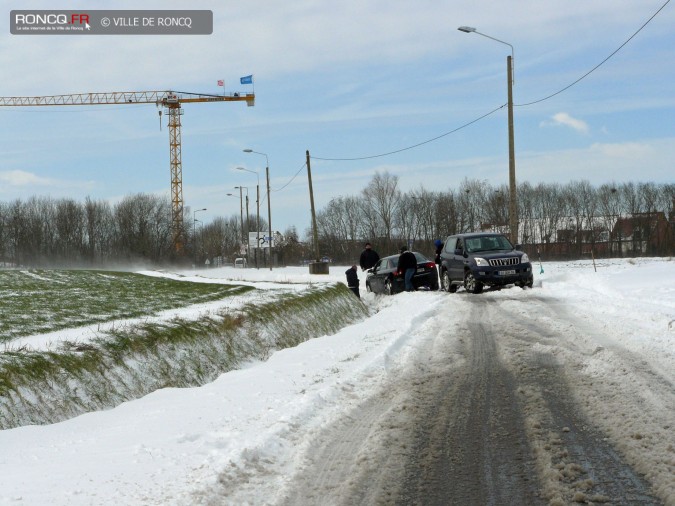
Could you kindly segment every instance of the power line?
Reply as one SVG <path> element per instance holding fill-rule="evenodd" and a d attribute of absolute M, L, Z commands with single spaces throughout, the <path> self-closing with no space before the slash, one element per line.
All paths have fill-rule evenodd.
<path fill-rule="evenodd" d="M 479 121 L 505 107 L 508 104 L 504 104 L 483 115 L 450 131 L 427 140 L 421 142 L 411 146 L 388 152 L 375 155 L 361 157 L 347 158 L 325 158 L 312 156 L 312 159 L 327 161 L 352 161 L 369 159 L 387 156 L 415 148 L 435 141 L 439 139 L 454 133 L 471 125 Z"/>
<path fill-rule="evenodd" d="M 565 91 L 578 83 L 587 77 L 610 59 L 617 53 L 639 33 L 661 12 L 670 1 L 671 0 L 667 0 L 645 23 L 614 51 L 598 64 L 586 73 L 568 85 L 556 92 L 543 98 L 530 102 L 522 104 L 514 104 L 514 106 L 523 107 L 536 104 L 547 100 Z"/>
<path fill-rule="evenodd" d="M 272 189 L 269 191 L 280 191 L 287 187 L 298 175 L 306 166 L 308 164 L 305 162 L 300 168 L 286 184 L 281 187 L 277 189 Z"/>

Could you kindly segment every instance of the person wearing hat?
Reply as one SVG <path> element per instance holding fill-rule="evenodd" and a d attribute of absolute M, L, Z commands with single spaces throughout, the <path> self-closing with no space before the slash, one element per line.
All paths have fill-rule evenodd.
<path fill-rule="evenodd" d="M 417 259 L 413 253 L 408 250 L 405 246 L 401 246 L 400 251 L 401 255 L 399 257 L 397 267 L 397 271 L 404 273 L 405 291 L 414 291 L 414 287 L 412 282 L 417 266 Z"/>
<path fill-rule="evenodd" d="M 365 243 L 365 248 L 362 252 L 360 256 L 360 266 L 363 272 L 373 267 L 380 259 L 379 255 L 376 251 L 372 249 L 371 243 Z"/>

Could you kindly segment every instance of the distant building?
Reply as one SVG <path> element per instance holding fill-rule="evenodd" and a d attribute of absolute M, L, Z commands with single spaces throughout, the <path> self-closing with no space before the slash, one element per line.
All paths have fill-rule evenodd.
<path fill-rule="evenodd" d="M 594 255 L 598 257 L 620 256 L 669 255 L 675 254 L 675 211 L 671 211 L 669 218 L 662 212 L 638 213 L 627 216 L 598 216 L 593 218 L 568 216 L 551 219 L 524 219 L 519 222 L 519 243 L 532 253 L 539 253 L 547 258 L 577 258 Z M 507 224 L 487 224 L 481 224 L 481 230 L 502 233 L 509 237 L 509 228 Z"/>
<path fill-rule="evenodd" d="M 673 228 L 663 212 L 654 212 L 635 214 L 629 217 L 618 219 L 611 233 L 612 251 L 618 253 L 622 256 L 627 255 L 660 255 L 673 253 Z"/>

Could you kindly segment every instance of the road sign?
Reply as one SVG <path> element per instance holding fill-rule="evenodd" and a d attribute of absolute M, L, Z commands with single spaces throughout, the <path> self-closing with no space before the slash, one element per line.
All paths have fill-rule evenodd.
<path fill-rule="evenodd" d="M 274 247 L 273 240 L 267 233 L 263 232 L 258 233 L 254 232 L 249 232 L 249 248 L 267 248 Z M 260 240 L 260 244 L 258 246 L 258 236 Z"/>

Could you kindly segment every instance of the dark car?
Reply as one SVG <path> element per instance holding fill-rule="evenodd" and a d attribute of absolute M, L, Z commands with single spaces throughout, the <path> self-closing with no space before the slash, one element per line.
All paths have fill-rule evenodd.
<path fill-rule="evenodd" d="M 442 290 L 455 293 L 459 286 L 463 286 L 469 293 L 480 293 L 485 286 L 498 287 L 514 284 L 523 288 L 533 286 L 533 275 L 532 268 L 528 255 L 522 251 L 520 245 L 514 246 L 504 235 L 496 233 L 466 233 L 449 236 L 446 240 L 441 255 L 440 273 Z"/>
<path fill-rule="evenodd" d="M 377 262 L 375 266 L 367 271 L 366 288 L 368 292 L 389 294 L 393 294 L 401 292 L 405 290 L 404 279 L 404 273 L 397 270 L 398 259 L 400 255 L 396 254 L 382 258 Z M 438 275 L 435 263 L 418 252 L 413 252 L 417 260 L 417 269 L 413 279 L 413 285 L 416 290 L 421 289 L 438 290 L 439 286 Z"/>

